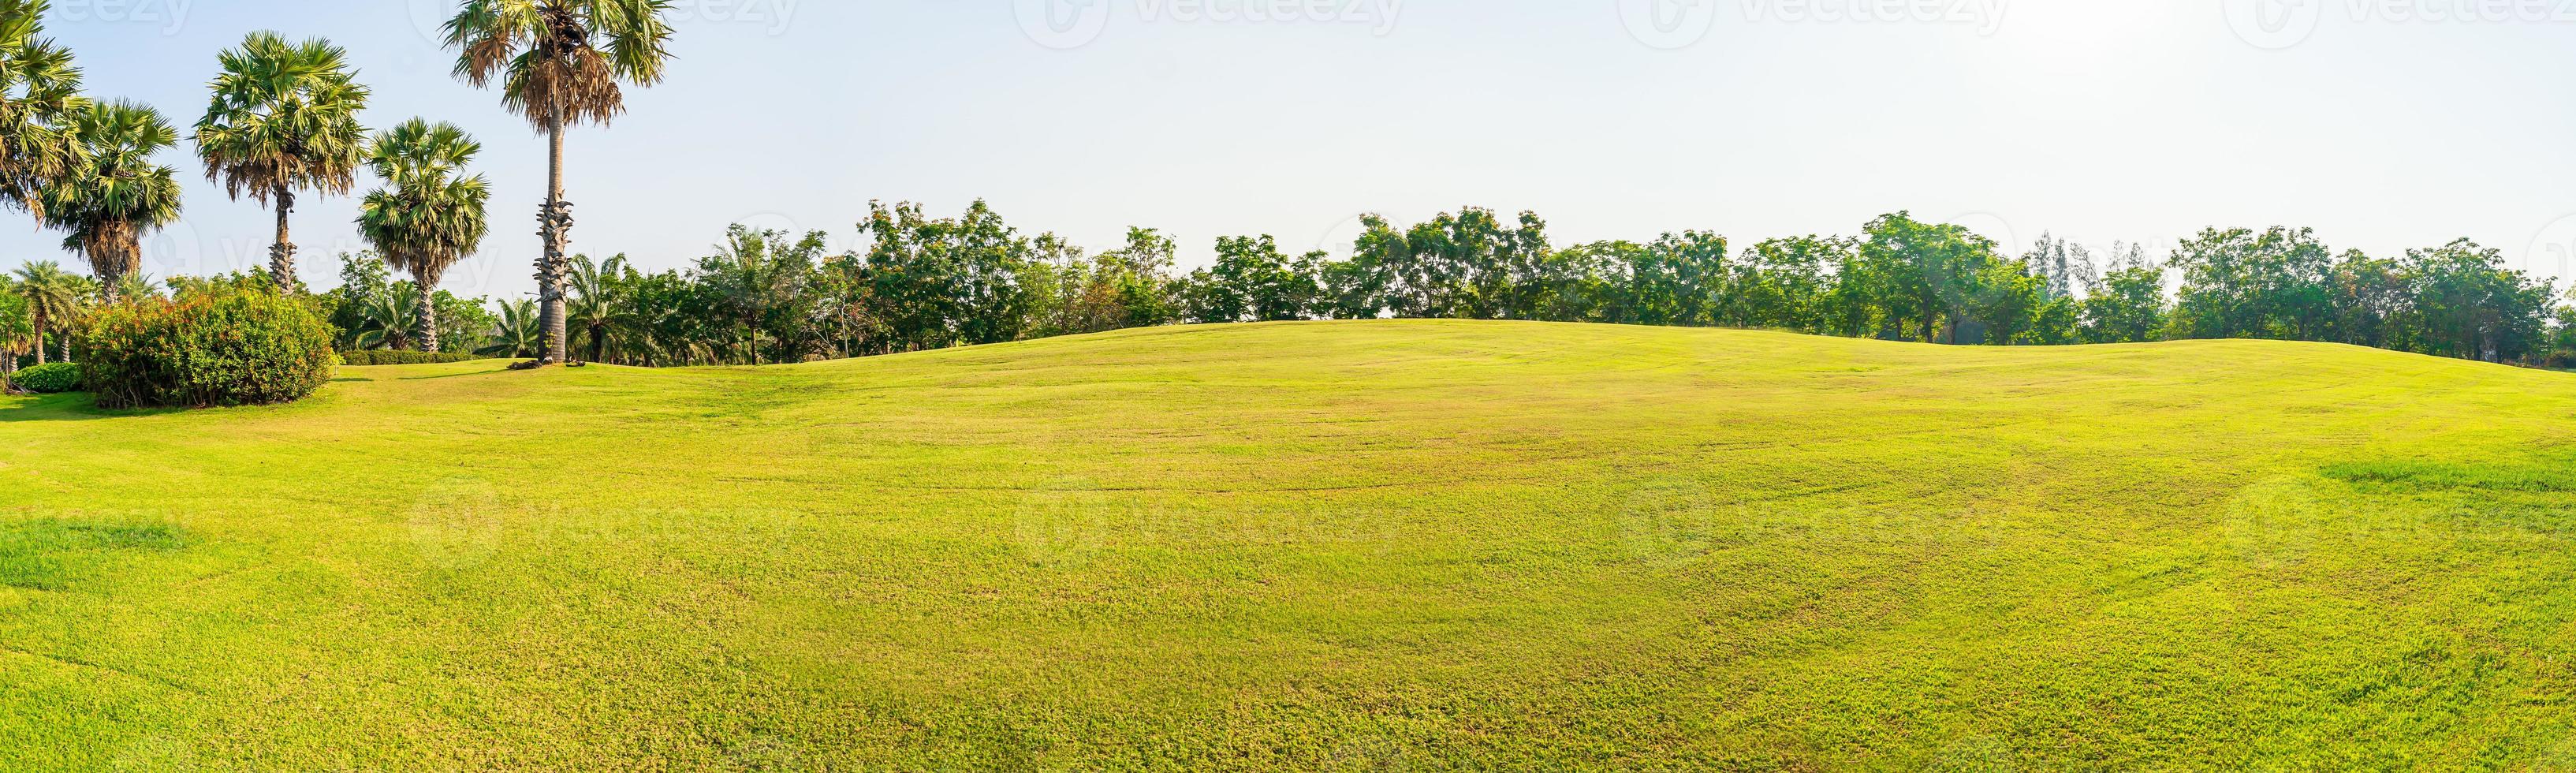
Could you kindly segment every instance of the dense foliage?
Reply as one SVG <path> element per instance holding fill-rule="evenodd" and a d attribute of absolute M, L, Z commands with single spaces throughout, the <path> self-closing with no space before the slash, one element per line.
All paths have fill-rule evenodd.
<path fill-rule="evenodd" d="M 206 293 L 183 293 L 177 300 L 145 299 L 109 306 L 95 315 L 76 338 L 75 357 L 83 368 L 84 382 L 103 408 L 227 406 L 287 402 L 309 395 L 327 381 L 334 363 L 331 330 L 304 299 L 274 292 L 226 290 Z"/>
<path fill-rule="evenodd" d="M 20 370 L 10 375 L 7 380 L 10 387 L 32 393 L 49 394 L 76 391 L 80 388 L 81 371 L 79 365 L 57 362 L 39 365 Z"/>
<path fill-rule="evenodd" d="M 2046 236 L 2019 255 L 1958 225 L 1921 222 L 1900 211 L 1868 222 L 1857 236 L 1776 237 L 1737 250 L 1725 236 L 1701 231 L 1557 246 L 1534 213 L 1507 219 L 1474 207 L 1405 227 L 1371 215 L 1345 257 L 1319 251 L 1290 256 L 1268 235 L 1219 237 L 1211 265 L 1185 274 L 1174 268 L 1177 243 L 1151 229 L 1133 229 L 1120 247 L 1093 256 L 1051 234 L 1024 237 L 980 201 L 956 219 L 931 219 L 915 205 L 871 206 L 863 248 L 834 254 L 820 232 L 798 235 L 735 226 L 711 253 L 684 270 L 642 274 L 621 256 L 602 261 L 576 255 L 570 273 L 570 328 L 575 358 L 637 365 L 756 364 L 869 355 L 1165 324 L 1319 319 L 1458 318 L 1760 328 L 1953 344 L 2042 345 L 2236 337 L 2330 341 L 2497 362 L 2548 364 L 2571 356 L 2548 283 L 2505 268 L 2499 253 L 2464 240 L 2391 259 L 2328 251 L 2305 230 L 2210 230 L 2175 247 L 2161 266 L 2140 245 L 2116 244 L 2103 262 L 2082 246 Z M 534 354 L 532 344 L 487 345 L 498 354 Z"/>

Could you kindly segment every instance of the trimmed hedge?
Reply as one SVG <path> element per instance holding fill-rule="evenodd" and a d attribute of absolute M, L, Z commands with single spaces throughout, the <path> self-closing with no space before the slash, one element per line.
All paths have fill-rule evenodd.
<path fill-rule="evenodd" d="M 355 366 L 380 365 L 438 364 L 493 359 L 489 356 L 470 353 L 440 353 L 393 350 L 345 351 L 337 353 L 343 364 Z"/>
<path fill-rule="evenodd" d="M 333 365 L 332 328 L 301 300 L 261 290 L 192 295 L 182 300 L 148 300 L 114 306 L 99 313 L 75 340 L 76 360 L 83 368 L 83 381 L 101 408 L 233 406 L 290 402 L 308 396 L 329 380 Z"/>
<path fill-rule="evenodd" d="M 32 393 L 47 394 L 77 391 L 80 385 L 81 373 L 79 366 L 71 363 L 54 362 L 33 366 L 23 369 L 8 377 L 10 383 L 16 387 Z"/>

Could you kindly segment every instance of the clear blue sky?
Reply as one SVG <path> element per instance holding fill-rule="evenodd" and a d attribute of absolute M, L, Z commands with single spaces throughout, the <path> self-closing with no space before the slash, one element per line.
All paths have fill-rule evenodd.
<path fill-rule="evenodd" d="M 2404 14 L 2358 0 L 1327 0 L 1244 3 L 1227 0 L 680 0 L 671 80 L 631 98 L 628 118 L 573 134 L 569 185 L 580 216 L 575 249 L 671 268 L 705 252 L 729 222 L 829 231 L 845 247 L 869 199 L 914 200 L 948 214 L 983 196 L 1025 232 L 1055 231 L 1094 249 L 1113 245 L 1128 224 L 1166 228 L 1198 263 L 1217 235 L 1275 233 L 1285 247 L 1345 249 L 1358 212 L 1410 220 L 1465 204 L 1542 213 L 1560 243 L 1700 227 L 1737 238 L 1854 230 L 1872 215 L 1903 208 L 2024 244 L 2046 229 L 2088 243 L 2174 239 L 2210 225 L 2309 225 L 2331 244 L 2386 254 L 2470 235 L 2543 275 L 2576 276 L 2576 107 L 2561 76 L 2576 69 L 2576 18 L 2494 0 L 2423 0 Z M 418 114 L 465 124 L 488 145 L 480 166 L 496 182 L 495 237 L 447 283 L 459 292 L 500 296 L 527 292 L 543 145 L 487 94 L 454 81 L 431 36 L 448 0 L 59 0 L 50 33 L 77 51 L 95 95 L 144 99 L 186 125 L 202 111 L 216 52 L 255 28 L 327 37 L 349 48 L 376 96 L 365 120 L 381 127 Z M 246 268 L 262 261 L 270 229 L 264 211 L 192 181 L 184 223 L 150 241 L 145 271 L 156 276 Z M 337 251 L 359 249 L 348 197 L 311 202 L 296 216 L 307 282 L 331 284 Z M 20 215 L 0 265 L 68 256 Z M 168 158 L 199 181 L 191 147 Z"/>

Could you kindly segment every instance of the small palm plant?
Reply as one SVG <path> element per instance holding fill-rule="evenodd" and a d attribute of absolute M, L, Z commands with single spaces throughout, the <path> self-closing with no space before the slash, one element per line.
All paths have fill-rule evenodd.
<path fill-rule="evenodd" d="M 353 80 L 343 50 L 319 38 L 293 44 L 275 32 L 252 32 L 239 48 L 226 50 L 219 56 L 223 72 L 211 84 L 212 98 L 208 111 L 196 126 L 196 137 L 208 180 L 222 183 L 231 199 L 250 198 L 275 210 L 276 228 L 269 269 L 272 282 L 282 290 L 295 287 L 294 254 L 289 222 L 299 191 L 309 189 L 325 194 L 350 192 L 367 134 L 355 117 L 368 100 L 369 90 Z"/>
<path fill-rule="evenodd" d="M 612 342 L 627 339 L 638 317 L 622 289 L 634 273 L 623 255 L 614 256 L 603 262 L 595 262 L 584 254 L 573 259 L 569 278 L 568 325 L 586 336 L 589 362 L 604 362 L 611 353 Z"/>
<path fill-rule="evenodd" d="M 127 289 L 126 280 L 140 267 L 142 235 L 175 221 L 180 215 L 180 191 L 174 168 L 154 163 L 154 155 L 176 144 L 176 131 L 156 110 L 138 103 L 121 102 L 93 104 L 71 122 L 71 135 L 86 152 L 67 174 L 45 189 L 42 197 L 46 223 L 69 232 L 64 247 L 87 258 L 107 301 L 114 303 Z"/>
<path fill-rule="evenodd" d="M 0 0 L 0 204 L 43 217 L 42 191 L 72 169 L 81 160 L 82 150 L 61 127 L 88 107 L 88 100 L 80 95 L 82 77 L 69 52 L 43 37 L 43 19 L 50 9 L 47 0 Z"/>
<path fill-rule="evenodd" d="M 499 303 L 501 314 L 492 333 L 490 343 L 477 350 L 478 354 L 505 357 L 526 357 L 537 356 L 545 346 L 544 333 L 535 304 L 525 298 Z"/>
<path fill-rule="evenodd" d="M 669 0 L 464 0 L 457 14 L 445 24 L 446 45 L 461 52 L 454 74 L 480 88 L 499 82 L 505 104 L 547 135 L 550 161 L 547 195 L 539 214 L 544 249 L 536 265 L 545 345 L 539 364 L 561 363 L 566 357 L 565 277 L 571 205 L 564 200 L 564 136 L 566 127 L 587 123 L 606 124 L 625 110 L 621 83 L 645 88 L 662 80 L 671 30 L 663 18 Z"/>
<path fill-rule="evenodd" d="M 388 185 L 365 196 L 358 222 L 364 235 L 387 265 L 412 275 L 416 289 L 416 333 L 406 337 L 425 351 L 440 350 L 434 295 L 446 269 L 476 251 L 488 232 L 485 212 L 490 193 L 485 177 L 463 177 L 463 169 L 479 151 L 481 146 L 457 126 L 415 118 L 377 136 L 367 163 Z"/>
<path fill-rule="evenodd" d="M 414 341 L 419 326 L 415 304 L 396 293 L 384 293 L 371 296 L 359 310 L 360 324 L 352 333 L 352 343 L 356 349 L 365 350 L 378 348 L 397 349 L 408 348 Z"/>

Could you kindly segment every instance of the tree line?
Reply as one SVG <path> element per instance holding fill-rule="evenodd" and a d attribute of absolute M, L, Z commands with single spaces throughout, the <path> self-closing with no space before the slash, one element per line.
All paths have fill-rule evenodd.
<path fill-rule="evenodd" d="M 2326 248 L 2306 228 L 2208 229 L 2153 256 L 2142 245 L 2116 244 L 2105 254 L 2051 235 L 2014 252 L 1959 225 L 1923 222 L 1902 211 L 1870 220 L 1853 235 L 1782 236 L 1739 247 L 1715 232 L 1683 231 L 1646 239 L 1554 244 L 1540 216 L 1467 208 L 1403 226 L 1369 215 L 1347 253 L 1284 252 L 1272 235 L 1220 236 L 1206 268 L 1177 269 L 1178 242 L 1153 228 L 1130 228 L 1121 244 L 1093 253 L 1050 233 L 1025 235 L 980 201 L 956 217 L 930 217 L 916 204 L 873 204 L 860 226 L 864 246 L 835 252 L 822 231 L 799 234 L 737 226 L 687 267 L 647 273 L 622 256 L 568 260 L 566 320 L 573 359 L 644 366 L 779 363 L 883 354 L 1161 325 L 1322 319 L 1445 318 L 1749 328 L 1962 345 L 2050 345 L 2225 337 L 2325 341 L 2503 363 L 2556 366 L 2576 357 L 2576 312 L 2558 303 L 2549 283 L 2508 268 L 2499 252 L 2464 239 L 2385 258 Z M 543 347 L 542 321 L 527 300 L 489 304 L 434 291 L 435 336 L 423 336 L 410 302 L 418 287 L 390 275 L 377 258 L 347 255 L 340 288 L 321 297 L 347 348 L 422 348 L 534 357 Z"/>

